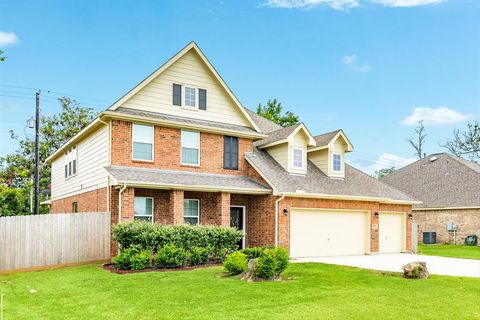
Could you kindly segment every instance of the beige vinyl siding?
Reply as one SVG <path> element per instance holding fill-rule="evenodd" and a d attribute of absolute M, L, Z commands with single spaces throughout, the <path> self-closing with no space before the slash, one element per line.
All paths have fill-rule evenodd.
<path fill-rule="evenodd" d="M 289 145 L 288 143 L 284 143 L 282 144 L 267 148 L 266 150 L 283 168 L 288 171 L 289 151 Z"/>
<path fill-rule="evenodd" d="M 292 141 L 293 146 L 305 148 L 306 150 L 307 144 L 307 137 L 303 131 L 301 130 L 300 130 L 293 136 Z"/>
<path fill-rule="evenodd" d="M 51 194 L 53 200 L 61 198 L 82 192 L 90 191 L 107 186 L 107 173 L 103 168 L 109 164 L 109 157 L 108 153 L 109 147 L 108 130 L 108 126 L 104 125 L 95 131 L 77 144 L 78 153 L 77 160 L 77 175 L 71 177 L 66 179 L 64 173 L 64 155 L 57 157 L 52 163 L 52 169 L 51 173 L 52 177 L 52 187 Z"/>
<path fill-rule="evenodd" d="M 320 150 L 308 153 L 308 159 L 314 163 L 319 169 L 327 175 L 329 175 L 329 150 L 327 149 L 322 149 L 324 150 Z"/>
<path fill-rule="evenodd" d="M 191 50 L 179 59 L 156 78 L 123 104 L 122 106 L 125 107 L 186 117 L 191 117 L 197 119 L 214 121 L 251 127 L 251 125 L 235 104 L 233 100 L 229 97 L 220 84 L 202 61 L 198 54 Z M 207 89 L 207 110 L 191 110 L 178 106 L 174 106 L 172 100 L 172 86 L 174 82 L 182 85 L 182 96 L 184 93 L 184 89 L 183 85 L 189 85 L 201 89 Z M 196 98 L 198 101 L 198 90 Z"/>

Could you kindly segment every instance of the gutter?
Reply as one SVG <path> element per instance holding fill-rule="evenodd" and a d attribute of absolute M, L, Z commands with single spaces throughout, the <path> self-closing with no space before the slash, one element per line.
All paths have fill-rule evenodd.
<path fill-rule="evenodd" d="M 279 202 L 283 200 L 285 198 L 285 194 L 283 192 L 282 195 L 279 199 L 278 198 L 275 202 L 275 247 L 279 246 L 278 245 L 279 239 L 278 225 L 279 215 Z"/>

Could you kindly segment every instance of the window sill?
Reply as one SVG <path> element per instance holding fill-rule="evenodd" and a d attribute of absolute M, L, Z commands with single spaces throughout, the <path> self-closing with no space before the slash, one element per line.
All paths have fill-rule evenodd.
<path fill-rule="evenodd" d="M 154 160 L 144 160 L 136 159 L 132 159 L 132 162 L 137 163 L 154 163 Z"/>
<path fill-rule="evenodd" d="M 199 169 L 200 165 L 201 164 L 189 164 L 181 163 L 181 166 L 184 167 L 198 167 Z"/>
<path fill-rule="evenodd" d="M 65 178 L 65 182 L 66 181 L 76 177 L 78 174 L 79 173 L 75 173 L 77 174 L 71 175 Z"/>

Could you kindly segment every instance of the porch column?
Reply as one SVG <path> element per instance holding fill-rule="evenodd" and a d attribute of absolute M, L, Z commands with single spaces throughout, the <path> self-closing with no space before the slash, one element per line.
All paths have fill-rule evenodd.
<path fill-rule="evenodd" d="M 121 222 L 132 221 L 134 220 L 134 204 L 135 188 L 131 187 L 127 187 L 121 194 Z"/>
<path fill-rule="evenodd" d="M 171 223 L 176 225 L 185 223 L 184 222 L 184 191 L 182 190 L 172 190 L 171 192 L 170 203 Z"/>
<path fill-rule="evenodd" d="M 230 225 L 230 193 L 221 192 L 219 198 L 219 206 L 218 225 L 229 227 Z"/>

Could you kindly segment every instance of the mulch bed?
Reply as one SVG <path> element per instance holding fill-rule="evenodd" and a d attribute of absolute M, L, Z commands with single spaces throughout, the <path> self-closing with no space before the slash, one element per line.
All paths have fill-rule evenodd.
<path fill-rule="evenodd" d="M 176 268 L 160 268 L 162 269 L 149 268 L 141 270 L 122 270 L 115 268 L 113 264 L 109 263 L 101 265 L 103 269 L 113 273 L 120 274 L 142 273 L 147 272 L 163 272 L 180 271 L 184 271 L 200 269 L 218 266 L 219 266 L 223 265 L 220 263 L 213 263 L 202 265 L 188 267 Z"/>

